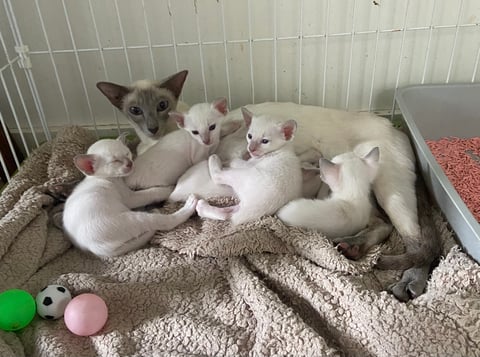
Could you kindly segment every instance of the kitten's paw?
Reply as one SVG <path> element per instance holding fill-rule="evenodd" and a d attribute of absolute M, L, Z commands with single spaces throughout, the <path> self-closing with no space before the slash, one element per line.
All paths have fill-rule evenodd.
<path fill-rule="evenodd" d="M 214 154 L 209 157 L 208 162 L 209 172 L 211 177 L 214 182 L 216 182 L 217 178 L 217 177 L 221 171 L 222 165 L 221 159 L 220 159 L 218 155 Z"/>
<path fill-rule="evenodd" d="M 184 205 L 184 208 L 190 209 L 194 212 L 198 203 L 198 199 L 194 194 L 190 194 L 192 195 L 189 195 Z"/>
<path fill-rule="evenodd" d="M 197 204 L 196 207 L 196 211 L 198 216 L 204 218 L 206 218 L 206 212 L 210 206 L 207 201 L 203 200 L 205 199 L 200 199 Z"/>
<path fill-rule="evenodd" d="M 344 242 L 340 242 L 336 247 L 337 250 L 348 259 L 355 260 L 359 259 L 361 257 L 361 253 L 360 246 L 358 245 L 351 245 L 348 243 Z"/>

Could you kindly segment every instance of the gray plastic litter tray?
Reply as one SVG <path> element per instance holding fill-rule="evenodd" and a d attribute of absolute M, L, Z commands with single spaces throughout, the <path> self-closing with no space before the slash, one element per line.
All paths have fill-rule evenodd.
<path fill-rule="evenodd" d="M 430 191 L 439 206 L 442 210 L 465 250 L 478 262 L 480 262 L 480 226 L 451 183 L 427 146 L 425 140 L 436 140 L 444 137 L 453 136 L 463 138 L 468 138 L 480 136 L 480 84 L 445 84 L 443 85 L 422 85 L 405 87 L 398 90 L 395 99 L 401 111 L 412 141 L 423 176 Z"/>

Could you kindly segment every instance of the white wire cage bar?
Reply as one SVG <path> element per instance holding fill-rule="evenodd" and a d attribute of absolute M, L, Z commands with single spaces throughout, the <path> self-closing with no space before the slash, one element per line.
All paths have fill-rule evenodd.
<path fill-rule="evenodd" d="M 458 82 L 476 82 L 480 56 L 480 4 L 475 0 L 429 0 L 423 1 L 397 0 L 300 0 L 175 0 L 25 0 L 19 1 L 3 0 L 0 10 L 0 125 L 7 147 L 1 151 L 0 165 L 4 182 L 10 180 L 12 169 L 7 170 L 7 155 L 17 168 L 24 157 L 66 125 L 79 125 L 92 129 L 100 136 L 119 132 L 129 126 L 94 86 L 97 81 L 106 80 L 122 84 L 145 78 L 161 79 L 182 69 L 190 70 L 181 98 L 191 105 L 226 95 L 232 108 L 264 101 L 288 101 L 351 110 L 365 110 L 387 115 L 394 113 L 394 94 L 397 88 L 408 84 Z"/>

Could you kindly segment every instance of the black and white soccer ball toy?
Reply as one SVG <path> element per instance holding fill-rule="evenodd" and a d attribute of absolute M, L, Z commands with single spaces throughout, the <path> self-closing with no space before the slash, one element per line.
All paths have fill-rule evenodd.
<path fill-rule="evenodd" d="M 66 308 L 67 304 L 71 301 L 72 297 L 68 289 L 63 286 L 59 285 L 49 285 L 44 288 L 37 294 L 36 299 L 37 311 L 38 315 L 45 319 L 49 320 L 53 320 L 62 317 Z"/>

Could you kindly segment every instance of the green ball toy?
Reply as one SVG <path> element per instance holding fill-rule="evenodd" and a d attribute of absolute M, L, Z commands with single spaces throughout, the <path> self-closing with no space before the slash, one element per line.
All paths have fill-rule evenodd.
<path fill-rule="evenodd" d="M 32 295 L 25 291 L 20 289 L 11 289 L 0 293 L 0 329 L 7 331 L 17 331 L 27 326 L 34 318 L 36 311 L 36 305 L 35 300 Z"/>

